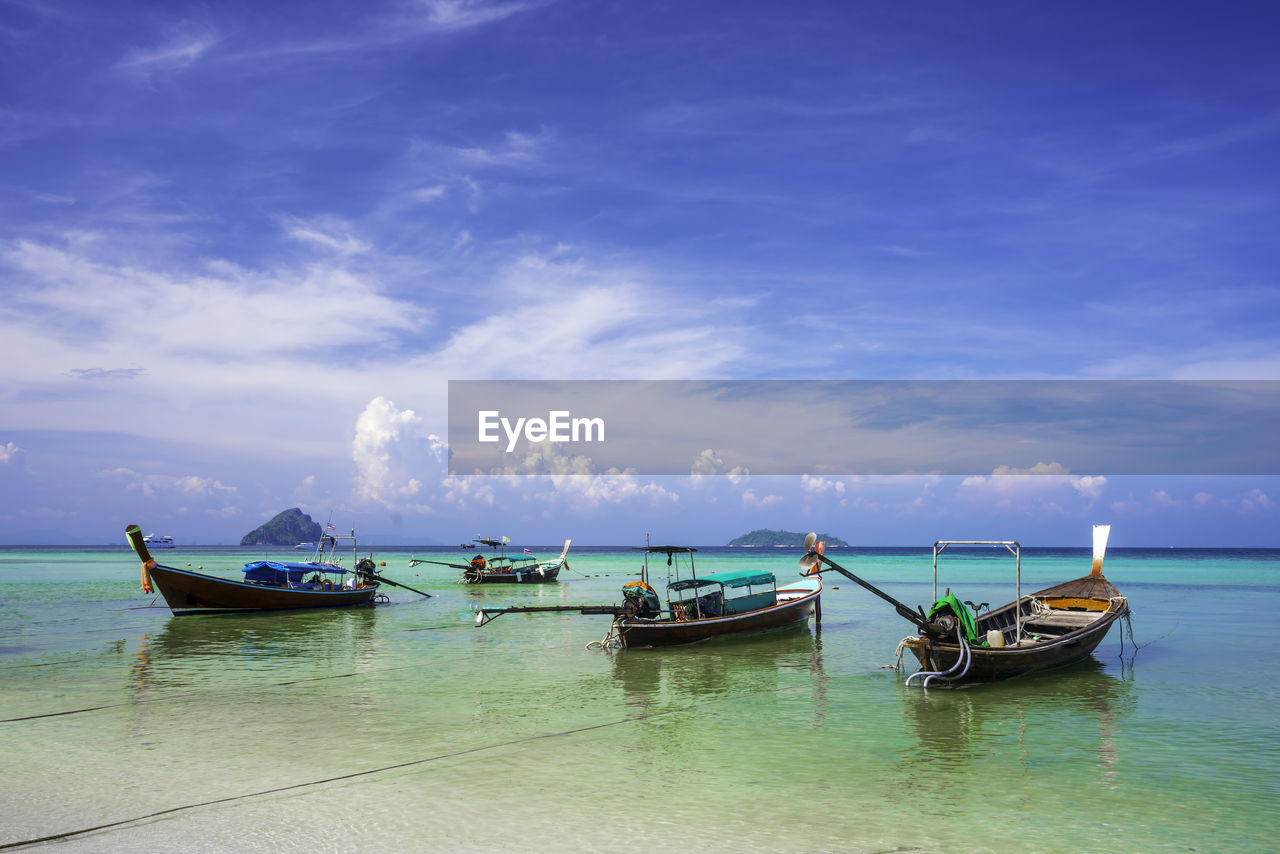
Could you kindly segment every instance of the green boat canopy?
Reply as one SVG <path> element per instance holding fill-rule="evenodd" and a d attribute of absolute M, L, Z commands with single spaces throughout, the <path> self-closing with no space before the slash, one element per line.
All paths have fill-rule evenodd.
<path fill-rule="evenodd" d="M 755 585 L 775 584 L 776 580 L 774 574 L 768 572 L 743 570 L 739 571 L 709 574 L 696 579 L 679 580 L 668 584 L 668 590 L 679 591 L 709 585 L 721 585 L 727 588 L 737 588 Z"/>

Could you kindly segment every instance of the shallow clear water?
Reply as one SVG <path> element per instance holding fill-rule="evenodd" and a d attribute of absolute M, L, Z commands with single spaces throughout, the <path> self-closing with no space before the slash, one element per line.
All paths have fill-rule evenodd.
<path fill-rule="evenodd" d="M 1108 558 L 1105 574 L 1130 598 L 1138 653 L 1117 627 L 1088 662 L 1054 673 L 958 691 L 907 689 L 889 664 L 909 626 L 882 602 L 845 579 L 827 575 L 822 624 L 668 650 L 587 651 L 584 645 L 605 635 L 608 619 L 573 615 L 509 615 L 476 629 L 468 603 L 612 603 L 639 563 L 626 549 L 574 550 L 564 583 L 532 587 L 460 585 L 448 567 L 408 567 L 409 551 L 377 550 L 388 576 L 437 595 L 429 600 L 394 590 L 391 605 L 377 609 L 174 618 L 137 591 L 137 561 L 124 549 L 0 549 L 0 725 L 2 844 L 110 825 L 57 843 L 61 850 L 351 850 L 611 850 L 634 843 L 706 851 L 1251 851 L 1271 848 L 1280 824 L 1272 812 L 1280 791 L 1280 727 L 1276 714 L 1280 551 L 1117 551 Z M 841 549 L 831 555 L 911 605 L 932 601 L 929 551 Z M 1012 559 L 960 554 L 943 561 L 940 582 L 968 599 L 999 604 L 1012 599 Z M 1024 553 L 1024 592 L 1087 573 L 1084 550 Z M 789 550 L 710 549 L 699 553 L 700 571 L 760 566 L 792 578 L 797 554 Z M 229 575 L 258 552 L 209 548 L 161 553 L 161 562 Z"/>

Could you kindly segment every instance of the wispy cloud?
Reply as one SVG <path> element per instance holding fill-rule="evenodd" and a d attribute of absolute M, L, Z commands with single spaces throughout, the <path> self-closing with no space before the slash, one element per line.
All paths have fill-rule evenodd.
<path fill-rule="evenodd" d="M 116 64 L 116 68 L 121 71 L 142 76 L 180 72 L 192 66 L 204 56 L 220 39 L 217 35 L 200 27 L 185 24 L 165 42 L 149 47 L 136 47 L 129 50 Z"/>
<path fill-rule="evenodd" d="M 409 7 L 410 20 L 416 21 L 422 29 L 430 31 L 454 31 L 468 29 L 499 21 L 546 3 L 512 2 L 492 2 L 488 0 L 418 0 Z"/>
<path fill-rule="evenodd" d="M 352 234 L 346 224 L 331 219 L 327 220 L 311 222 L 295 218 L 291 218 L 286 221 L 285 229 L 288 237 L 330 250 L 340 255 L 353 255 L 367 252 L 372 248 L 370 244 Z"/>
<path fill-rule="evenodd" d="M 145 374 L 145 368 L 118 368 L 114 369 L 94 368 L 81 369 L 75 368 L 69 372 L 80 379 L 93 380 L 125 380 L 134 379 Z"/>
<path fill-rule="evenodd" d="M 493 2 L 489 0 L 409 0 L 401 3 L 390 13 L 373 15 L 339 34 L 320 35 L 310 38 L 259 43 L 236 51 L 227 57 L 229 61 L 256 62 L 271 58 L 298 57 L 357 52 L 406 44 L 433 36 L 445 36 L 480 28 L 547 5 L 550 0 L 539 2 Z"/>

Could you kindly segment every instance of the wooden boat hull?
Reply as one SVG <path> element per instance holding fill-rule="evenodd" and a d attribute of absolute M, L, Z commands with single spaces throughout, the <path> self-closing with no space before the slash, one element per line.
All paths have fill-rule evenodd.
<path fill-rule="evenodd" d="M 520 574 L 512 573 L 494 573 L 471 570 L 465 570 L 463 577 L 464 581 L 469 584 L 509 583 L 532 584 L 556 582 L 561 566 L 556 566 L 547 569 L 543 572 L 534 571 Z"/>
<path fill-rule="evenodd" d="M 358 606 L 371 604 L 378 591 L 378 584 L 355 589 L 313 590 L 280 588 L 231 580 L 160 565 L 149 567 L 148 573 L 173 613 L 178 616 L 206 613 L 228 613 L 267 610 L 285 610 Z"/>
<path fill-rule="evenodd" d="M 712 638 L 766 630 L 790 625 L 806 620 L 818 606 L 822 585 L 815 577 L 804 579 L 792 587 L 778 589 L 779 603 L 760 610 L 727 616 L 684 621 L 650 620 L 620 617 L 615 620 L 615 630 L 624 648 L 660 647 L 695 643 Z"/>
<path fill-rule="evenodd" d="M 977 636 L 982 639 L 991 628 L 1004 632 L 1010 645 L 998 648 L 978 646 L 970 646 L 971 659 L 967 670 L 946 680 L 950 685 L 994 681 L 1065 666 L 1087 658 L 1099 645 L 1113 624 L 1128 613 L 1127 603 L 1104 578 L 1105 591 L 1096 589 L 1099 577 L 1088 577 L 1037 592 L 981 616 L 976 619 Z M 1012 645 L 1016 617 L 1020 613 L 1025 635 L 1038 636 L 1036 618 L 1030 605 L 1035 600 L 1052 602 L 1061 607 L 1056 622 L 1064 618 L 1091 619 L 1087 624 L 1020 646 Z M 904 643 L 920 663 L 923 671 L 948 672 L 960 661 L 961 649 L 958 643 L 920 635 Z"/>

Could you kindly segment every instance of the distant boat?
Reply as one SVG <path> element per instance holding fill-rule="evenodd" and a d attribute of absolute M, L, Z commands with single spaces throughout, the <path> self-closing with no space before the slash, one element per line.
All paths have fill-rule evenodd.
<path fill-rule="evenodd" d="M 274 610 L 288 610 L 371 605 L 379 595 L 379 584 L 386 583 L 425 594 L 379 576 L 372 558 L 358 559 L 354 537 L 325 537 L 311 562 L 292 563 L 262 560 L 250 562 L 243 567 L 244 581 L 238 581 L 158 564 L 153 560 L 137 525 L 126 528 L 126 538 L 143 562 L 142 575 L 143 591 L 150 593 L 152 581 L 175 616 Z M 342 567 L 336 551 L 337 540 L 351 540 L 354 567 L 350 570 Z"/>
<path fill-rule="evenodd" d="M 822 544 L 810 533 L 801 565 L 813 573 L 824 571 L 819 564 L 835 570 L 894 604 L 900 614 L 917 626 L 918 636 L 905 638 L 901 644 L 919 660 L 922 669 L 908 676 L 907 683 L 920 676 L 925 686 L 935 679 L 950 685 L 998 680 L 1071 664 L 1091 655 L 1114 623 L 1130 614 L 1126 598 L 1101 574 L 1110 525 L 1094 525 L 1092 572 L 1084 577 L 1055 585 L 1025 596 L 1020 593 L 1020 545 L 1015 541 L 937 541 L 934 545 L 934 604 L 927 614 L 921 608 L 914 611 L 823 556 Z M 1013 554 L 1017 563 L 1015 601 L 976 616 L 952 593 L 937 598 L 937 558 L 949 545 L 1003 547 Z"/>
<path fill-rule="evenodd" d="M 154 533 L 143 538 L 144 543 L 151 549 L 168 549 L 177 548 L 171 536 L 157 536 Z"/>
<path fill-rule="evenodd" d="M 302 542 L 297 544 L 292 548 L 295 550 L 313 550 L 316 548 L 316 544 L 313 542 Z"/>
<path fill-rule="evenodd" d="M 556 581 L 560 570 L 568 568 L 567 555 L 572 540 L 566 538 L 560 557 L 550 560 L 539 560 L 526 548 L 524 556 L 510 556 L 506 552 L 507 537 L 501 539 L 481 538 L 474 541 L 493 549 L 496 553 L 487 558 L 481 554 L 476 554 L 467 564 L 411 558 L 410 567 L 423 563 L 449 566 L 463 571 L 462 580 L 468 584 L 489 583 L 547 583 Z"/>
<path fill-rule="evenodd" d="M 806 620 L 818 607 L 822 586 L 820 577 L 802 578 L 779 587 L 772 572 L 748 569 L 697 576 L 693 563 L 693 547 L 645 546 L 646 560 L 641 581 L 626 583 L 622 589 L 624 604 L 611 606 L 518 606 L 492 609 L 476 608 L 477 624 L 483 625 L 504 613 L 561 612 L 610 615 L 614 618 L 607 637 L 593 645 L 631 648 L 672 646 L 695 643 L 717 637 L 749 633 L 796 624 Z M 666 610 L 648 580 L 647 560 L 650 553 L 665 554 L 669 565 L 677 555 L 688 555 L 688 576 L 668 582 Z"/>

